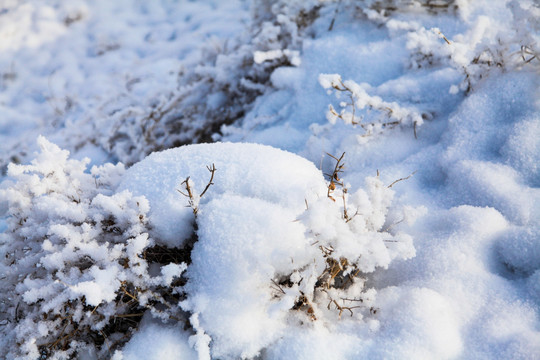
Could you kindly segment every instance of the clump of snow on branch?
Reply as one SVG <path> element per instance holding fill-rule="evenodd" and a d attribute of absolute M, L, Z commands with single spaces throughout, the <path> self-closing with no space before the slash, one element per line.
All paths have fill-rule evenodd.
<path fill-rule="evenodd" d="M 322 87 L 327 90 L 329 94 L 334 93 L 337 99 L 342 100 L 339 104 L 340 110 L 336 110 L 333 105 L 329 105 L 329 109 L 326 116 L 328 121 L 332 124 L 336 123 L 337 119 L 341 120 L 346 124 L 358 125 L 368 134 L 379 132 L 384 128 L 393 127 L 399 125 L 420 126 L 423 122 L 422 114 L 416 109 L 412 107 L 404 107 L 395 102 L 384 101 L 381 97 L 369 94 L 370 86 L 367 84 L 358 84 L 351 80 L 347 80 L 343 81 L 340 75 L 336 74 L 319 74 L 319 82 Z M 377 112 L 375 116 L 370 114 L 371 111 Z"/>

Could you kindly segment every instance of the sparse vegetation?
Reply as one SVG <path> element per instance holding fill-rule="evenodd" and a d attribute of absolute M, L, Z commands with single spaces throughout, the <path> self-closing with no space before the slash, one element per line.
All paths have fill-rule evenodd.
<path fill-rule="evenodd" d="M 0 299 L 0 318 L 15 347 L 2 351 L 7 358 L 57 359 L 78 357 L 82 353 L 93 350 L 99 358 L 111 357 L 112 351 L 127 342 L 146 310 L 164 321 L 182 321 L 183 315 L 177 304 L 181 296 L 182 273 L 185 269 L 187 257 L 181 250 L 168 249 L 158 246 L 149 238 L 147 221 L 148 203 L 144 197 L 134 197 L 128 192 L 112 193 L 124 170 L 123 165 L 96 167 L 85 173 L 87 162 L 68 159 L 68 153 L 40 138 L 41 154 L 29 165 L 10 165 L 9 174 L 16 181 L 11 187 L 0 191 L 0 195 L 9 202 L 8 228 L 1 236 L 1 247 L 3 262 L 1 269 L 3 276 Z"/>
<path fill-rule="evenodd" d="M 327 197 L 309 205 L 301 219 L 306 226 L 311 245 L 320 249 L 320 257 L 316 258 L 312 264 L 306 264 L 288 275 L 272 280 L 272 287 L 276 292 L 276 297 L 280 298 L 288 293 L 283 288 L 293 288 L 299 291 L 291 310 L 301 310 L 312 320 L 331 317 L 332 311 L 337 311 L 339 319 L 345 311 L 352 316 L 358 311 L 358 317 L 373 315 L 378 311 L 374 303 L 376 290 L 364 288 L 368 274 L 375 271 L 376 267 L 386 267 L 392 258 L 408 258 L 414 254 L 411 238 L 404 234 L 391 232 L 392 226 L 387 224 L 385 218 L 392 201 L 393 193 L 390 189 L 394 184 L 410 177 L 397 180 L 389 186 L 384 186 L 377 176 L 367 180 L 367 193 L 362 189 L 351 196 L 342 176 L 345 168 L 344 153 L 339 157 L 328 154 L 335 162 L 334 170 L 327 174 Z M 336 229 L 333 236 L 322 235 L 325 231 L 316 223 L 320 222 L 321 211 L 326 213 L 325 217 L 336 219 L 325 224 Z M 380 253 L 375 257 L 387 259 L 381 262 L 373 258 L 376 251 L 388 254 L 381 257 Z M 357 252 L 351 252 L 346 246 L 354 247 Z M 326 308 L 331 314 L 325 314 Z M 353 209 L 348 211 L 348 205 Z M 350 242 L 357 242 L 353 246 Z"/>
<path fill-rule="evenodd" d="M 329 105 L 329 109 L 326 116 L 330 124 L 335 124 L 338 118 L 346 124 L 360 127 L 363 131 L 363 135 L 367 136 L 378 133 L 385 129 L 392 128 L 399 125 L 412 125 L 416 137 L 416 127 L 422 125 L 424 119 L 431 117 L 426 113 L 422 113 L 413 107 L 404 107 L 395 102 L 388 102 L 377 96 L 373 96 L 368 93 L 369 85 L 365 84 L 358 84 L 351 80 L 343 81 L 338 74 L 323 74 L 319 76 L 319 82 L 323 88 L 327 89 L 329 94 L 333 92 L 338 100 L 344 93 L 349 102 L 340 101 L 339 106 L 341 110 L 337 111 L 333 105 Z"/>

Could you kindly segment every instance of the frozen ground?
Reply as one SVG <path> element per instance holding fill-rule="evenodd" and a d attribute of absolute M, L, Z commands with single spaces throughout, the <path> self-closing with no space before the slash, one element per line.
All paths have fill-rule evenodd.
<path fill-rule="evenodd" d="M 540 9 L 537 1 L 509 1 L 239 1 L 12 1 L 0 2 L 0 188 L 2 279 L 0 302 L 1 358 L 221 359 L 540 359 Z M 154 255 L 156 247 L 185 249 L 170 257 Z M 176 147 L 189 142 L 224 142 Z"/>

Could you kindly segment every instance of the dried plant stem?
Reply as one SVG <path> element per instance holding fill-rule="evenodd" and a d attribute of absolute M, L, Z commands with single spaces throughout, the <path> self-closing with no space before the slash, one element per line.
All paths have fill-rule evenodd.
<path fill-rule="evenodd" d="M 331 196 L 332 192 L 336 189 L 336 184 L 342 186 L 343 186 L 343 182 L 342 184 L 340 177 L 339 179 L 339 173 L 343 172 L 344 168 L 344 164 L 342 164 L 342 161 L 344 157 L 345 153 L 344 151 L 341 156 L 338 158 L 328 153 L 327 154 L 335 160 L 336 160 L 336 164 L 334 169 L 331 175 L 327 174 L 330 178 L 330 183 L 328 187 L 327 196 L 334 201 L 336 200 Z"/>
<path fill-rule="evenodd" d="M 407 180 L 408 179 L 412 177 L 417 171 L 415 171 L 408 176 L 407 177 L 398 179 L 393 182 L 389 185 L 386 187 L 390 188 L 397 183 L 401 181 Z"/>
<path fill-rule="evenodd" d="M 339 311 L 339 317 L 340 319 L 344 310 L 348 310 L 350 312 L 351 318 L 353 315 L 353 309 L 363 307 L 361 306 L 355 306 L 349 307 L 347 306 L 339 305 L 337 301 L 333 299 L 331 299 L 327 307 L 329 311 L 331 308 L 332 303 L 334 304 Z"/>
<path fill-rule="evenodd" d="M 196 200 L 193 190 L 190 184 L 190 177 L 188 176 L 181 184 L 186 189 L 187 194 L 178 189 L 177 190 L 178 192 L 189 199 L 189 205 L 192 209 L 194 214 L 197 215 L 199 209 L 198 206 L 198 200 Z M 216 170 L 215 164 L 212 164 L 212 166 L 207 166 L 208 171 L 211 173 L 210 179 L 205 187 L 203 191 L 198 197 L 199 199 L 203 197 L 211 185 L 214 185 L 213 181 Z"/>
<path fill-rule="evenodd" d="M 211 173 L 211 177 L 208 183 L 203 191 L 200 195 L 200 197 L 203 197 L 206 192 L 209 188 L 210 186 L 214 184 L 213 181 L 214 176 L 216 169 L 214 164 L 212 164 L 212 167 L 207 166 L 207 168 L 210 172 Z"/>

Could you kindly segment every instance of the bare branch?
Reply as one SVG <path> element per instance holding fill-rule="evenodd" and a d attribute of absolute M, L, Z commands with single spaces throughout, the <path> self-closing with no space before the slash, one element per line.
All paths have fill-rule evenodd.
<path fill-rule="evenodd" d="M 328 187 L 328 189 L 327 196 L 333 200 L 336 200 L 331 196 L 331 192 L 336 189 L 335 188 L 336 184 L 342 186 L 344 185 L 340 182 L 339 173 L 343 172 L 344 166 L 342 163 L 345 153 L 344 151 L 341 156 L 338 158 L 328 153 L 326 154 L 328 155 L 335 160 L 336 160 L 336 164 L 331 176 L 330 183 Z"/>
<path fill-rule="evenodd" d="M 392 228 L 397 225 L 403 222 L 404 221 L 406 220 L 404 219 L 402 219 L 398 221 L 387 226 L 387 227 L 380 231 L 383 232 L 387 232 Z M 387 241 L 386 239 L 385 241 Z"/>
<path fill-rule="evenodd" d="M 186 197 L 190 197 L 188 196 L 190 195 L 186 194 L 180 190 L 178 189 L 176 189 L 179 193 Z"/>
<path fill-rule="evenodd" d="M 354 306 L 350 307 L 341 305 L 339 305 L 337 301 L 333 299 L 332 298 L 327 306 L 327 309 L 330 310 L 331 308 L 332 302 L 335 306 L 337 310 L 338 308 L 339 312 L 339 318 L 341 318 L 341 316 L 344 310 L 345 310 L 349 311 L 351 316 L 353 316 L 353 312 L 352 310 L 356 308 L 360 308 L 364 306 Z"/>
<path fill-rule="evenodd" d="M 213 163 L 211 167 L 207 165 L 207 169 L 210 171 L 211 175 L 210 179 L 202 193 L 196 198 L 190 184 L 190 178 L 189 176 L 181 183 L 187 191 L 187 194 L 178 189 L 177 190 L 178 192 L 189 199 L 189 205 L 192 209 L 194 214 L 197 215 L 198 211 L 198 202 L 201 197 L 206 193 L 210 186 L 214 184 L 213 180 L 216 169 L 214 164 Z"/>
<path fill-rule="evenodd" d="M 181 185 L 185 185 L 185 187 L 188 193 L 188 197 L 191 199 L 193 199 L 193 194 L 191 188 L 189 184 L 190 177 L 188 176 L 181 184 Z"/>
<path fill-rule="evenodd" d="M 331 21 L 330 25 L 328 29 L 328 31 L 332 31 L 333 29 L 334 24 L 339 11 L 340 3 L 341 5 L 342 0 L 339 0 L 336 6 L 333 17 Z"/>
<path fill-rule="evenodd" d="M 404 178 L 401 178 L 395 181 L 386 187 L 390 188 L 397 183 L 401 181 L 407 180 L 408 179 L 412 177 L 417 171 L 416 170 L 408 176 Z"/>
<path fill-rule="evenodd" d="M 448 45 L 451 45 L 451 42 L 446 38 L 444 34 L 441 34 L 443 33 L 439 31 L 439 35 L 443 38 Z"/>
<path fill-rule="evenodd" d="M 207 168 L 211 173 L 211 177 L 208 183 L 203 191 L 200 195 L 201 199 L 203 196 L 211 185 L 215 184 L 212 182 L 214 177 L 215 171 L 218 169 L 216 169 L 214 164 L 212 164 L 212 167 L 207 166 Z"/>
<path fill-rule="evenodd" d="M 284 290 L 283 289 L 280 284 L 279 284 L 274 280 L 273 279 L 271 280 L 273 284 L 277 287 L 277 291 L 278 289 L 282 294 L 286 294 Z"/>

